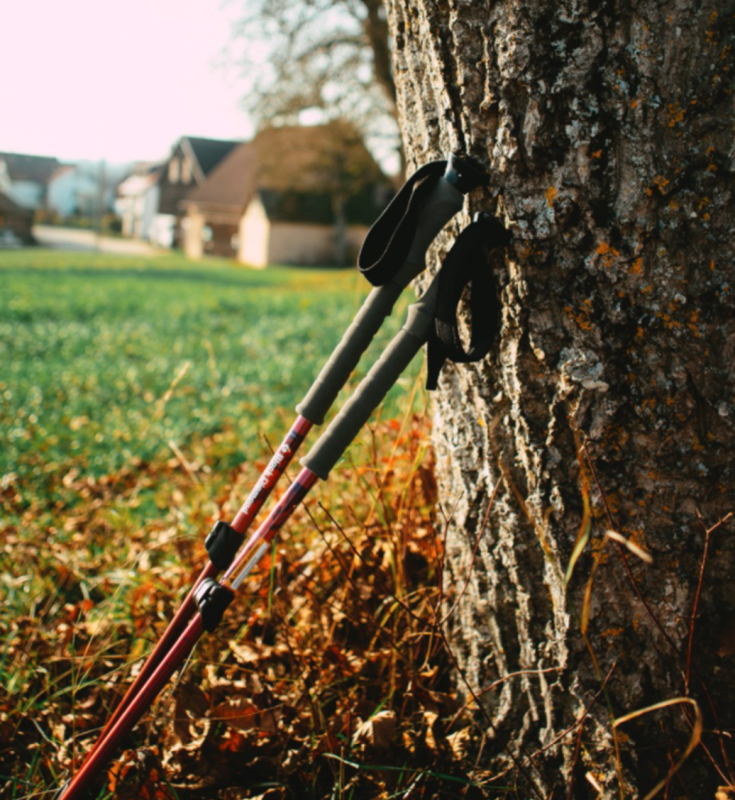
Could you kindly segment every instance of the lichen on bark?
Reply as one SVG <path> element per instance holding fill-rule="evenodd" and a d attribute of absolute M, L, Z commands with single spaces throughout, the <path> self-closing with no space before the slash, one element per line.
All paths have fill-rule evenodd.
<path fill-rule="evenodd" d="M 480 693 L 484 711 L 475 717 L 486 737 L 483 760 L 490 770 L 518 769 L 517 756 L 541 792 L 581 784 L 589 771 L 611 796 L 644 796 L 687 745 L 692 720 L 680 704 L 614 728 L 613 719 L 664 700 L 687 695 L 698 702 L 709 732 L 676 779 L 684 797 L 713 796 L 712 788 L 734 779 L 729 764 L 735 716 L 735 592 L 731 591 L 735 545 L 726 525 L 715 529 L 694 617 L 706 532 L 733 509 L 735 430 L 735 320 L 733 316 L 735 220 L 732 191 L 735 170 L 733 76 L 735 3 L 589 2 L 388 0 L 400 120 L 408 160 L 413 167 L 453 150 L 475 157 L 491 174 L 490 186 L 471 195 L 467 210 L 496 213 L 514 234 L 503 263 L 493 265 L 502 288 L 502 336 L 484 363 L 446 368 L 434 401 L 436 462 L 443 508 L 449 520 L 446 583 L 468 586 L 447 625 L 461 669 L 458 691 Z M 652 555 L 650 566 L 620 542 L 604 537 L 609 528 Z M 439 240 L 430 272 L 467 216 Z M 564 585 L 576 543 L 586 529 L 590 538 Z M 575 745 L 582 729 L 585 747 Z"/>

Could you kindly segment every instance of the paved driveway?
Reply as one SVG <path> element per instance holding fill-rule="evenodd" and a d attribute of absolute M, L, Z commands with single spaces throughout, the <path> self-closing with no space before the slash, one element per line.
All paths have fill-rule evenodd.
<path fill-rule="evenodd" d="M 56 249 L 83 251 L 94 251 L 133 255 L 157 255 L 162 252 L 145 242 L 101 236 L 94 231 L 38 225 L 33 228 L 34 235 L 41 246 Z"/>

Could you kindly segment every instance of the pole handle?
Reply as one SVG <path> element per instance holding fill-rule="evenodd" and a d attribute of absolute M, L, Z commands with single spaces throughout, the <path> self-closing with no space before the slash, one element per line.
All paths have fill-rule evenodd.
<path fill-rule="evenodd" d="M 421 299 L 409 307 L 404 325 L 361 383 L 356 391 L 334 419 L 306 456 L 301 460 L 301 464 L 324 481 L 334 466 L 393 386 L 428 339 L 433 329 L 434 314 L 438 292 L 438 281 L 436 277 Z"/>
<path fill-rule="evenodd" d="M 424 270 L 426 252 L 432 241 L 446 224 L 462 207 L 464 194 L 450 182 L 451 175 L 440 178 L 422 206 L 415 235 L 405 261 L 386 284 L 373 288 L 361 308 L 304 399 L 296 408 L 297 412 L 315 425 L 321 424 L 326 414 L 383 323 L 390 314 L 397 299 L 410 282 Z"/>

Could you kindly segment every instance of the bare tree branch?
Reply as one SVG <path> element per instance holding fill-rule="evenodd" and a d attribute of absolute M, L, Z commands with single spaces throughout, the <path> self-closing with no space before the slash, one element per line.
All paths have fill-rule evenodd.
<path fill-rule="evenodd" d="M 396 114 L 396 95 L 391 63 L 390 44 L 386 13 L 381 0 L 251 0 L 233 32 L 233 44 L 239 52 L 237 58 L 249 87 L 243 102 L 259 126 L 296 123 L 305 111 L 317 112 L 323 120 L 347 119 L 361 131 L 369 143 L 385 152 L 386 137 L 392 137 L 394 149 L 400 151 Z"/>

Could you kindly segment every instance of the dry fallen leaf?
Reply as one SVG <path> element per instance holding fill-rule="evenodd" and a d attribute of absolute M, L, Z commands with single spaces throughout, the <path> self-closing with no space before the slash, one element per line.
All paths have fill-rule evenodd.
<path fill-rule="evenodd" d="M 221 719 L 230 727 L 242 731 L 247 731 L 255 729 L 268 733 L 274 733 L 277 729 L 280 712 L 280 708 L 272 708 L 260 709 L 244 696 L 236 695 L 215 707 L 213 714 L 215 719 Z"/>
<path fill-rule="evenodd" d="M 424 711 L 423 715 L 426 726 L 425 743 L 430 749 L 436 751 L 438 746 L 434 736 L 434 725 L 440 716 L 433 711 Z"/>
<path fill-rule="evenodd" d="M 468 752 L 472 738 L 472 735 L 469 727 L 465 727 L 446 737 L 448 743 L 455 758 L 459 760 L 466 756 Z"/>
<path fill-rule="evenodd" d="M 353 737 L 353 745 L 369 745 L 379 750 L 385 750 L 390 747 L 395 737 L 397 721 L 395 711 L 385 710 L 378 713 L 366 721 L 358 728 Z"/>
<path fill-rule="evenodd" d="M 180 687 L 175 700 L 173 733 L 183 749 L 193 752 L 200 748 L 210 732 L 211 722 L 206 716 L 209 705 L 205 694 L 200 688 L 189 683 Z"/>
<path fill-rule="evenodd" d="M 244 732 L 259 726 L 258 717 L 259 712 L 256 706 L 242 696 L 235 696 L 216 706 L 213 713 L 215 719 L 219 719 L 224 720 L 227 725 Z"/>
<path fill-rule="evenodd" d="M 281 787 L 271 787 L 263 794 L 251 797 L 250 800 L 282 800 L 285 796 L 285 790 Z"/>

